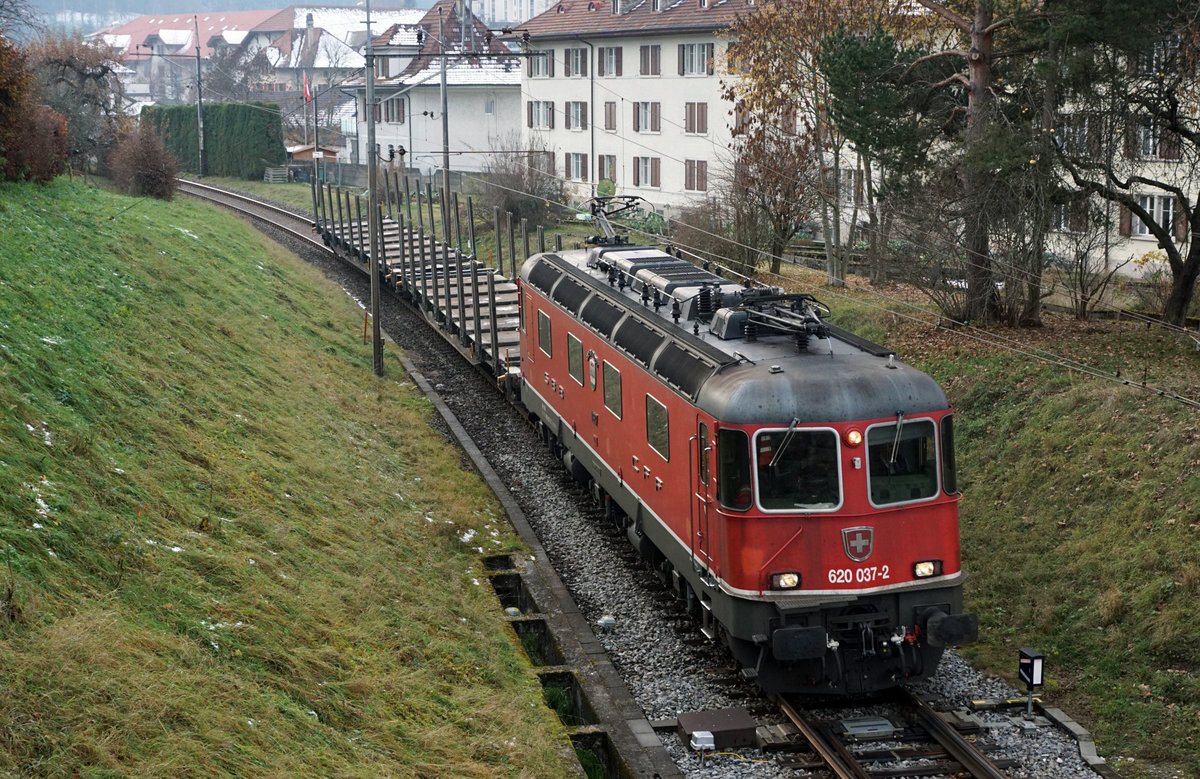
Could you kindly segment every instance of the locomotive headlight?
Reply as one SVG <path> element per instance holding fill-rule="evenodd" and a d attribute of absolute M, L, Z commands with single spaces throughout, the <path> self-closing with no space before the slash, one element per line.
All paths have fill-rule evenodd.
<path fill-rule="evenodd" d="M 799 587 L 801 583 L 801 575 L 797 572 L 785 572 L 771 575 L 771 589 L 794 589 Z"/>
<path fill-rule="evenodd" d="M 913 572 L 915 578 L 926 578 L 941 575 L 943 570 L 943 564 L 941 560 L 933 560 L 929 561 L 922 561 L 914 563 Z"/>
<path fill-rule="evenodd" d="M 861 445 L 863 441 L 863 435 L 861 431 L 856 429 L 850 429 L 845 435 L 845 442 L 848 447 L 857 447 Z"/>

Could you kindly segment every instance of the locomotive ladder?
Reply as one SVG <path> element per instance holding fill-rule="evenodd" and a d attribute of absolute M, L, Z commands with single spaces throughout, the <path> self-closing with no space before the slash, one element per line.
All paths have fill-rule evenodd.
<path fill-rule="evenodd" d="M 442 208 L 442 241 L 438 237 L 434 219 L 434 195 L 431 186 L 424 195 L 418 191 L 414 216 L 413 195 L 406 177 L 402 194 L 398 176 L 384 176 L 387 196 L 380 201 L 379 259 L 372 263 L 368 229 L 368 207 L 363 192 L 314 182 L 312 187 L 316 230 L 331 248 L 354 261 L 365 273 L 379 272 L 381 281 L 424 316 L 447 341 L 472 362 L 502 383 L 520 371 L 518 288 L 514 280 L 502 273 L 503 257 L 498 268 L 489 267 L 449 243 L 450 224 L 458 224 L 458 194 L 452 196 L 454 215 Z M 473 203 L 467 199 L 470 245 L 474 246 Z M 511 263 L 514 277 L 517 265 L 514 257 Z M 440 192 L 443 205 L 447 202 L 446 194 Z M 510 228 L 510 257 L 513 245 Z"/>

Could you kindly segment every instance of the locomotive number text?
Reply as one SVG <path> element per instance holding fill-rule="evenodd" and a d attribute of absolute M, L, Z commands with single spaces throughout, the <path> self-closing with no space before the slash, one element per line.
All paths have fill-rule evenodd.
<path fill-rule="evenodd" d="M 854 569 L 849 568 L 833 569 L 828 570 L 828 580 L 830 584 L 871 583 L 890 579 L 890 570 L 888 565 L 871 566 Z"/>

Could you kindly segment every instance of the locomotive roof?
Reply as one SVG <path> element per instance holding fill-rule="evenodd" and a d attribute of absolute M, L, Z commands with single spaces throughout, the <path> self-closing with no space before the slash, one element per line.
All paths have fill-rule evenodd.
<path fill-rule="evenodd" d="M 738 424 L 868 420 L 948 409 L 944 392 L 930 377 L 896 359 L 892 351 L 817 319 L 799 296 L 789 296 L 774 288 L 745 287 L 653 247 L 613 246 L 535 254 L 522 266 L 521 277 L 669 385 L 724 422 Z"/>

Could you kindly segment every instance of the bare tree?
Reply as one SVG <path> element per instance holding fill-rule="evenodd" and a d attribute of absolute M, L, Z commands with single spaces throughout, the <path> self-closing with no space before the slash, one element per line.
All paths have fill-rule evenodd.
<path fill-rule="evenodd" d="M 488 182 L 484 185 L 481 201 L 487 207 L 499 206 L 502 212 L 511 212 L 516 220 L 527 219 L 530 226 L 549 224 L 556 214 L 556 210 L 566 200 L 562 180 L 553 173 L 554 155 L 543 144 L 535 142 L 527 149 L 521 147 L 519 135 L 511 134 L 500 140 L 499 151 L 490 158 L 483 174 Z"/>
<path fill-rule="evenodd" d="M 49 34 L 28 46 L 29 63 L 38 83 L 40 100 L 61 114 L 67 121 L 69 137 L 69 158 L 73 165 L 87 167 L 94 163 L 103 170 L 108 156 L 116 145 L 119 137 L 129 120 L 125 113 L 125 92 L 117 72 L 117 55 L 113 48 L 102 43 L 85 41 L 77 34 Z"/>

